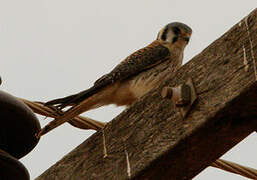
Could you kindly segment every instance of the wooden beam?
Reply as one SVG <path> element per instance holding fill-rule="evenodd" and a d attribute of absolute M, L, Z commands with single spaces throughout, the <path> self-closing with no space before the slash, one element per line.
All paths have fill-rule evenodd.
<path fill-rule="evenodd" d="M 191 179 L 209 165 L 256 129 L 257 125 L 257 80 L 256 76 L 257 38 L 257 8 L 250 15 L 243 19 L 226 33 L 180 69 L 176 74 L 170 75 L 159 88 L 150 92 L 143 98 L 106 125 L 102 131 L 98 131 L 79 146 L 37 178 L 37 180 L 56 179 L 145 179 Z M 161 98 L 161 89 L 166 86 L 176 86 L 186 81 L 188 77 L 192 78 L 195 84 L 198 97 L 187 117 L 183 119 L 177 108 L 169 100 Z M 104 158 L 105 147 L 107 154 Z"/>

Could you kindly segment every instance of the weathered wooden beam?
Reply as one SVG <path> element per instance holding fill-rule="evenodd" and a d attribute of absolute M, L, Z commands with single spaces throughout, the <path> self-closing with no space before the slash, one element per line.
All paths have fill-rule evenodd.
<path fill-rule="evenodd" d="M 185 65 L 175 74 L 166 79 L 161 87 L 149 93 L 105 126 L 104 130 L 97 132 L 79 146 L 37 178 L 37 180 L 56 179 L 130 179 L 188 179 L 192 178 L 256 129 L 257 125 L 257 80 L 256 76 L 257 38 L 257 8 L 252 13 L 237 24 L 220 38 L 213 43 L 202 52 Z M 188 77 L 192 77 L 197 90 L 198 97 L 187 117 L 183 119 L 177 108 L 169 100 L 161 98 L 161 89 L 166 86 L 176 86 L 186 81 Z M 106 147 L 107 157 L 103 156 Z"/>

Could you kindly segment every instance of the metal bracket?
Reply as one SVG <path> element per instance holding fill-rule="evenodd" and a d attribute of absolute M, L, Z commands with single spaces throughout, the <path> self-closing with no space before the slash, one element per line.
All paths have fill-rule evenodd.
<path fill-rule="evenodd" d="M 161 94 L 163 98 L 167 98 L 173 101 L 176 107 L 179 108 L 180 112 L 184 119 L 185 118 L 190 110 L 192 105 L 197 98 L 197 96 L 195 88 L 191 77 L 186 82 L 176 87 L 164 87 L 162 90 Z"/>

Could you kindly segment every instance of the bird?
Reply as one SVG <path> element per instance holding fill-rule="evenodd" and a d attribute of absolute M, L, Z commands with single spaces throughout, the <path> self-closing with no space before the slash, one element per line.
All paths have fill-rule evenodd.
<path fill-rule="evenodd" d="M 193 30 L 186 24 L 179 22 L 173 22 L 164 26 L 159 32 L 155 40 L 144 48 L 138 50 L 127 57 L 110 72 L 104 75 L 95 81 L 94 85 L 90 88 L 76 94 L 61 98 L 52 100 L 45 103 L 45 106 L 51 106 L 61 110 L 66 107 L 71 106 L 71 107 L 44 127 L 37 135 L 38 138 L 64 123 L 70 120 L 80 114 L 89 110 L 110 104 L 115 104 L 118 106 L 130 106 L 148 92 L 153 89 L 158 87 L 167 74 L 162 73 L 168 68 L 169 75 L 179 69 L 182 65 L 184 50 L 190 39 Z"/>

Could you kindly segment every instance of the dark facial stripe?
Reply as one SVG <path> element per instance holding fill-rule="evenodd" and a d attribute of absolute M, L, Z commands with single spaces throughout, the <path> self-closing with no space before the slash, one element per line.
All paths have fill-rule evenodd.
<path fill-rule="evenodd" d="M 162 33 L 161 38 L 164 42 L 166 40 L 168 31 L 168 27 L 166 26 L 163 32 Z"/>

